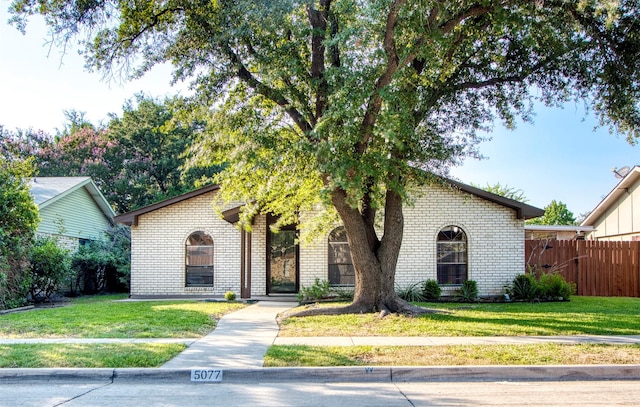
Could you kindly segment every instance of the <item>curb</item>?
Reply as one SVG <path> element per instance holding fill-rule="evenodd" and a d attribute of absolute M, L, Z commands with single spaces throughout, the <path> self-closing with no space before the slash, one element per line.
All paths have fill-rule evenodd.
<path fill-rule="evenodd" d="M 640 365 L 577 365 L 519 366 L 454 366 L 432 367 L 329 367 L 255 368 L 251 369 L 239 368 L 222 369 L 222 382 L 231 383 L 264 382 L 311 382 L 320 383 L 343 382 L 459 382 L 482 381 L 583 381 L 610 380 L 640 380 Z M 191 369 L 121 368 L 76 369 L 72 368 L 38 368 L 34 369 L 18 368 L 0 369 L 0 383 L 21 383 L 37 381 L 64 382 L 95 382 L 118 383 L 152 382 L 191 383 Z M 197 368 L 193 370 L 215 370 L 211 368 Z M 211 382 L 194 382 L 200 384 Z"/>

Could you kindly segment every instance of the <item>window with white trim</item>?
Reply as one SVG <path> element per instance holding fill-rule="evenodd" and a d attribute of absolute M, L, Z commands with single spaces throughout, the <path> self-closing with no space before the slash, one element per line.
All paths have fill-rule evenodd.
<path fill-rule="evenodd" d="M 334 286 L 355 286 L 355 273 L 351 256 L 350 249 L 347 239 L 345 227 L 337 227 L 329 234 L 328 243 L 328 267 L 329 283 Z"/>
<path fill-rule="evenodd" d="M 444 228 L 438 233 L 437 240 L 437 279 L 439 284 L 444 285 L 462 285 L 467 279 L 467 237 L 465 232 L 458 226 L 451 225 Z"/>
<path fill-rule="evenodd" d="M 214 245 L 213 238 L 204 231 L 198 231 L 193 233 L 187 238 L 185 246 L 185 266 L 186 270 L 185 281 L 185 287 L 213 287 L 214 257 Z"/>

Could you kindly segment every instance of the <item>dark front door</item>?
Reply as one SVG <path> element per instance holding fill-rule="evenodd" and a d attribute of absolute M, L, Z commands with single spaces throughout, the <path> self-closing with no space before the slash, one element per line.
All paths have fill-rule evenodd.
<path fill-rule="evenodd" d="M 294 227 L 287 227 L 274 234 L 269 228 L 267 239 L 268 250 L 267 255 L 267 288 L 269 294 L 288 293 L 297 293 L 299 289 L 298 248 L 296 243 L 297 233 Z"/>

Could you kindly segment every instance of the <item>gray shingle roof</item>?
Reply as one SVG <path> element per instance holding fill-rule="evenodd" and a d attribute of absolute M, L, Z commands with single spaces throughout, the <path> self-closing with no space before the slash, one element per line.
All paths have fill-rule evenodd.
<path fill-rule="evenodd" d="M 30 180 L 30 192 L 39 208 L 42 208 L 54 202 L 68 194 L 80 188 L 85 187 L 96 203 L 110 220 L 115 216 L 115 213 L 90 177 L 35 177 Z"/>

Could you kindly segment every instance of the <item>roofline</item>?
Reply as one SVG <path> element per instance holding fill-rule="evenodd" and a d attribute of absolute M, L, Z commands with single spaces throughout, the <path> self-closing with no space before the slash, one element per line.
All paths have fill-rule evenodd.
<path fill-rule="evenodd" d="M 129 212 L 114 217 L 115 222 L 130 226 L 132 225 L 137 226 L 138 217 L 142 215 L 174 204 L 209 192 L 219 190 L 220 186 L 216 184 L 212 184 L 175 197 L 164 200 Z"/>
<path fill-rule="evenodd" d="M 598 205 L 594 209 L 584 220 L 581 224 L 581 226 L 593 226 L 598 219 L 616 202 L 622 194 L 628 192 L 628 190 L 640 177 L 640 166 L 634 166 L 625 177 L 620 180 L 620 181 Z"/>
<path fill-rule="evenodd" d="M 515 210 L 518 219 L 530 219 L 544 215 L 544 210 L 526 204 L 515 200 L 511 199 L 456 181 L 444 177 L 444 181 L 463 191 L 489 201 L 509 208 Z M 114 217 L 113 220 L 118 223 L 137 226 L 138 217 L 145 214 L 209 192 L 219 190 L 221 186 L 213 184 L 208 186 L 153 204 Z M 239 221 L 239 214 L 243 205 L 239 205 L 222 212 L 223 219 L 230 223 L 235 223 Z"/>
<path fill-rule="evenodd" d="M 80 178 L 86 178 L 70 188 L 38 205 L 39 208 L 42 209 L 64 197 L 81 188 L 85 188 L 95 202 L 109 220 L 113 225 L 113 220 L 116 215 L 112 208 L 91 177 L 77 177 Z M 36 179 L 39 177 L 33 177 Z"/>
<path fill-rule="evenodd" d="M 594 226 L 566 225 L 529 225 L 525 224 L 525 230 L 534 231 L 566 231 L 585 232 L 589 232 L 594 231 Z"/>
<path fill-rule="evenodd" d="M 489 192 L 485 190 L 468 185 L 460 182 L 445 178 L 445 182 L 449 183 L 463 191 L 494 203 L 507 207 L 516 211 L 517 218 L 525 220 L 543 216 L 545 212 L 544 210 L 524 203 Z"/>

